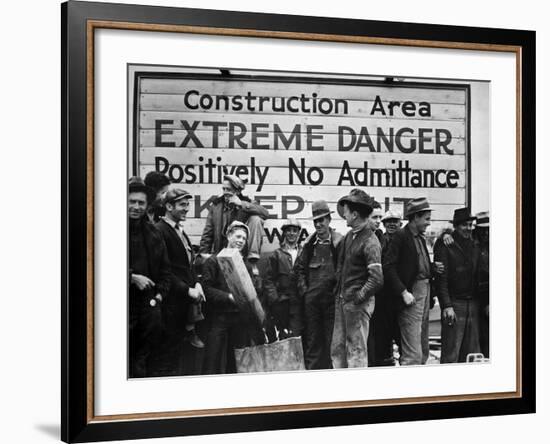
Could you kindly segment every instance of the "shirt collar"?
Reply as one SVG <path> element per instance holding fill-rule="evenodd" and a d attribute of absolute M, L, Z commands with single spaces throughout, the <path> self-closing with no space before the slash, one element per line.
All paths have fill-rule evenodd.
<path fill-rule="evenodd" d="M 329 229 L 329 235 L 327 239 L 321 240 L 316 234 L 316 238 L 314 244 L 331 244 L 332 242 L 332 233 Z"/>
<path fill-rule="evenodd" d="M 169 225 L 173 228 L 175 229 L 179 229 L 180 228 L 179 223 L 175 222 L 174 221 L 170 219 L 165 216 L 161 218 Z"/>

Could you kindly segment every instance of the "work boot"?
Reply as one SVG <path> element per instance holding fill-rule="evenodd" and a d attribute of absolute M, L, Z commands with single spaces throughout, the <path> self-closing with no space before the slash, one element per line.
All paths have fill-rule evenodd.
<path fill-rule="evenodd" d="M 199 337 L 194 330 L 191 330 L 187 336 L 185 336 L 185 341 L 190 343 L 191 346 L 201 349 L 205 347 L 204 343 Z"/>

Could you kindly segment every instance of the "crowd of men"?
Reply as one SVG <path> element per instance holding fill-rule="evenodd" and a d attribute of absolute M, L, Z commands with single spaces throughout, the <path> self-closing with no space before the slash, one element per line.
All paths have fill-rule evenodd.
<path fill-rule="evenodd" d="M 429 356 L 429 329 L 428 314 L 437 297 L 441 310 L 441 363 L 465 362 L 468 353 L 481 353 L 489 357 L 489 214 L 484 212 L 473 217 L 468 207 L 454 210 L 453 228 L 444 230 L 435 241 L 432 258 L 427 247 L 425 233 L 431 222 L 432 209 L 426 198 L 413 198 L 405 205 L 404 228 L 400 213 L 390 210 L 384 214 L 379 203 L 361 189 L 354 189 L 337 202 L 336 211 L 350 229 L 344 236 L 330 227 L 335 213 L 324 200 L 313 201 L 311 218 L 315 231 L 300 244 L 301 223 L 293 218 L 283 222 L 281 246 L 262 260 L 260 255 L 267 209 L 242 194 L 245 185 L 238 176 L 225 175 L 221 195 L 211 202 L 200 244 L 194 247 L 185 231 L 185 221 L 192 195 L 158 172 L 151 172 L 144 179 L 135 176 L 129 180 L 128 204 L 129 226 L 129 377 L 140 377 L 191 374 L 216 374 L 237 372 L 234 349 L 300 336 L 303 349 L 305 368 L 309 370 L 339 368 L 397 365 L 417 365 L 427 364 Z M 239 249 L 266 316 L 262 323 L 238 304 L 215 257 L 224 248 Z"/>

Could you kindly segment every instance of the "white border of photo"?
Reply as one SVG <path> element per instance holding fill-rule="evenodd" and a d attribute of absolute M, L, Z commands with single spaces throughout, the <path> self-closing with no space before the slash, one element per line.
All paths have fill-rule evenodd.
<path fill-rule="evenodd" d="M 375 400 L 416 397 L 508 392 L 516 390 L 516 252 L 515 234 L 516 182 L 516 67 L 514 54 L 473 51 L 299 41 L 111 30 L 96 30 L 95 51 L 95 394 L 95 415 L 104 415 L 344 401 Z M 243 69 L 340 73 L 448 79 L 473 79 L 491 81 L 490 123 L 491 169 L 491 268 L 498 271 L 498 282 L 491 274 L 491 362 L 486 364 L 380 368 L 269 374 L 181 377 L 154 379 L 127 380 L 126 364 L 127 316 L 126 297 L 127 291 L 126 248 L 128 154 L 127 63 L 216 67 L 238 67 Z"/>

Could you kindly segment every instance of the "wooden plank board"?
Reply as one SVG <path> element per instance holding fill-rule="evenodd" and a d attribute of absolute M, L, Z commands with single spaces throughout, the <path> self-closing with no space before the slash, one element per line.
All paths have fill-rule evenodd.
<path fill-rule="evenodd" d="M 143 78 L 141 82 L 140 93 L 163 94 L 184 94 L 191 90 L 197 90 L 200 94 L 221 95 L 233 96 L 238 95 L 245 95 L 249 92 L 256 96 L 279 97 L 287 97 L 304 95 L 311 97 L 315 94 L 320 98 L 336 98 L 362 100 L 374 100 L 378 94 L 384 101 L 407 101 L 419 102 L 465 104 L 466 96 L 464 89 L 451 89 L 447 87 L 421 87 L 358 85 L 343 85 L 322 83 L 324 79 L 319 79 L 319 83 L 301 83 L 298 78 L 290 82 L 280 82 L 231 80 L 159 79 L 149 79 Z"/>
<path fill-rule="evenodd" d="M 218 263 L 230 290 L 234 296 L 237 304 L 244 313 L 251 312 L 256 316 L 260 324 L 264 323 L 265 315 L 262 306 L 259 300 L 251 278 L 246 268 L 241 254 L 237 249 L 231 248 L 225 248 L 220 251 L 216 257 Z"/>
<path fill-rule="evenodd" d="M 279 133 L 276 138 L 272 130 L 262 131 L 248 131 L 239 138 L 239 142 L 230 139 L 235 136 L 228 131 L 218 131 L 216 138 L 211 131 L 199 130 L 193 132 L 204 148 L 227 149 L 233 149 L 245 146 L 251 149 L 256 146 L 265 144 L 268 150 L 278 149 L 282 151 L 295 150 L 306 150 L 308 146 L 308 133 L 304 131 L 295 133 Z M 152 129 L 139 130 L 139 147 L 159 147 L 171 145 L 178 148 L 182 144 L 192 148 L 198 144 L 185 140 L 188 135 L 188 130 L 165 130 L 159 131 Z M 356 138 L 352 146 L 352 137 L 350 132 L 344 132 L 340 143 L 339 134 L 323 133 L 322 145 L 317 138 L 310 146 L 323 146 L 323 151 L 338 151 L 340 146 L 357 148 L 361 152 L 369 152 L 370 148 L 366 140 L 360 140 Z M 391 146 L 395 152 L 400 150 L 396 145 L 394 132 L 393 141 L 390 135 L 379 136 L 375 134 L 370 137 L 373 149 L 382 152 L 387 152 Z M 448 150 L 454 154 L 465 154 L 465 139 L 460 137 L 453 137 L 446 146 Z M 424 134 L 423 141 L 424 151 L 435 152 L 437 140 L 434 135 Z M 419 146 L 420 137 L 404 133 L 401 137 L 401 144 L 406 147 Z M 265 134 L 270 134 L 266 138 Z"/>
<path fill-rule="evenodd" d="M 290 167 L 289 159 L 293 159 L 293 164 L 301 168 L 302 160 L 305 167 L 329 168 L 342 167 L 346 160 L 351 168 L 364 168 L 364 162 L 368 162 L 368 168 L 396 168 L 399 161 L 409 161 L 409 167 L 417 169 L 436 169 L 443 168 L 464 171 L 466 166 L 466 157 L 462 155 L 438 155 L 386 153 L 342 152 L 335 151 L 325 152 L 301 151 L 250 150 L 201 149 L 157 148 L 146 147 L 139 150 L 139 161 L 141 165 L 155 165 L 157 158 L 167 159 L 171 165 L 204 165 L 210 158 L 215 165 L 223 166 L 248 165 L 250 169 L 252 159 L 254 159 L 254 167 Z"/>
<path fill-rule="evenodd" d="M 312 134 L 338 134 L 342 127 L 349 127 L 359 134 L 364 126 L 370 135 L 376 135 L 378 127 L 385 134 L 389 134 L 392 128 L 394 133 L 403 128 L 408 128 L 413 131 L 412 135 L 418 135 L 419 129 L 432 129 L 432 137 L 436 129 L 448 130 L 453 138 L 463 138 L 465 134 L 465 123 L 461 120 L 435 120 L 380 118 L 325 116 L 291 115 L 285 114 L 277 115 L 247 114 L 212 113 L 207 114 L 196 112 L 192 113 L 163 111 L 139 111 L 139 129 L 155 129 L 158 121 L 163 121 L 162 130 L 174 130 L 191 128 L 195 130 L 212 130 L 212 123 L 203 122 L 213 122 L 217 125 L 223 125 L 217 129 L 226 130 L 232 123 L 237 135 L 246 131 L 259 130 L 265 132 L 273 132 L 278 130 L 284 132 L 305 131 L 309 125 Z M 256 128 L 252 125 L 262 125 Z M 301 126 L 296 129 L 297 125 Z"/>
<path fill-rule="evenodd" d="M 230 101 L 236 96 L 228 96 L 229 106 L 222 100 L 219 107 L 213 106 L 209 108 L 198 107 L 198 96 L 186 97 L 180 94 L 140 94 L 139 111 L 154 111 L 193 112 L 216 113 L 222 110 L 228 113 L 245 114 L 260 113 L 264 115 L 280 115 L 281 97 L 277 98 L 274 107 L 272 102 L 263 103 L 261 113 L 256 109 L 252 110 L 245 107 L 240 110 L 234 110 Z M 428 116 L 420 115 L 421 102 L 413 102 L 415 106 L 415 114 L 417 119 L 442 120 L 463 120 L 465 116 L 465 104 L 431 103 Z M 385 109 L 384 113 L 389 117 L 390 106 L 389 101 L 355 100 L 349 99 L 345 111 L 347 116 L 370 118 L 385 116 L 379 110 L 380 101 Z M 413 112 L 409 106 L 405 111 L 400 107 L 392 106 L 392 113 L 395 118 L 411 119 Z M 300 108 L 294 115 L 310 115 L 327 116 L 317 108 L 314 113 L 308 106 L 309 113 Z M 337 111 L 342 111 L 342 107 L 338 107 Z"/>

